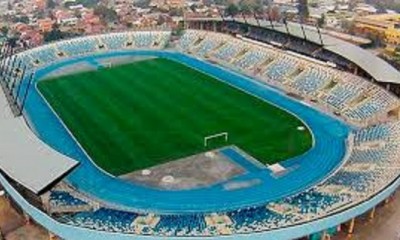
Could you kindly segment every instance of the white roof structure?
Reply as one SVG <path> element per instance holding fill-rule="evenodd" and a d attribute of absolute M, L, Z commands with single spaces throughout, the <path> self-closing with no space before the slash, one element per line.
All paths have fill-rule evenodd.
<path fill-rule="evenodd" d="M 400 72 L 382 59 L 367 51 L 358 46 L 352 44 L 345 41 L 326 34 L 321 30 L 322 39 L 324 44 L 324 48 L 343 57 L 348 60 L 354 63 L 361 68 L 376 80 L 376 81 L 386 83 L 393 83 L 400 84 Z M 304 25 L 305 34 L 308 41 L 320 44 L 321 40 L 317 30 L 315 27 Z M 300 38 L 304 38 L 304 35 L 300 25 L 301 24 L 289 22 L 288 25 L 289 34 Z M 273 22 L 274 30 L 287 34 L 285 24 Z M 222 21 L 222 19 L 214 18 L 194 18 L 186 20 L 201 21 Z M 265 28 L 271 29 L 270 22 L 265 20 L 259 20 L 260 25 Z M 258 25 L 257 21 L 253 18 L 246 19 L 248 24 L 256 26 Z M 244 23 L 244 19 L 235 18 L 235 21 Z M 226 20 L 233 20 L 230 18 L 226 18 Z"/>
<path fill-rule="evenodd" d="M 324 44 L 324 48 L 343 57 L 359 66 L 376 80 L 379 82 L 393 83 L 400 84 L 400 72 L 398 71 L 388 63 L 371 53 L 365 50 L 360 47 L 342 40 L 326 34 L 322 33 L 322 39 Z M 308 41 L 320 44 L 321 42 L 317 29 L 314 27 L 304 26 L 306 36 Z M 302 30 L 299 24 L 295 23 L 288 23 L 289 33 L 300 38 L 304 38 Z M 287 33 L 286 28 L 283 24 L 275 24 L 275 29 L 280 32 Z M 270 28 L 270 23 L 268 22 L 260 23 L 267 28 Z M 247 21 L 253 25 L 258 24 L 253 20 Z"/>
<path fill-rule="evenodd" d="M 76 166 L 78 162 L 66 157 L 52 149 L 38 138 L 29 128 L 22 117 L 16 118 L 13 117 L 2 91 L 0 89 L 0 169 L 11 178 L 36 194 L 40 193 L 44 189 L 55 181 L 59 179 Z"/>

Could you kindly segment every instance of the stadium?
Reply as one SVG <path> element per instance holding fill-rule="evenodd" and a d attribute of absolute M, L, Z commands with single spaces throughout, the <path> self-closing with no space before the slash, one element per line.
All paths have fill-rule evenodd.
<path fill-rule="evenodd" d="M 356 217 L 372 211 L 395 192 L 400 182 L 400 133 L 398 88 L 400 73 L 382 60 L 354 45 L 321 33 L 315 28 L 251 20 L 241 21 L 229 19 L 185 19 L 183 31 L 159 29 L 114 33 L 73 38 L 10 54 L 6 46 L 3 50 L 0 64 L 3 93 L 0 98 L 4 110 L 0 118 L 0 183 L 8 199 L 31 221 L 48 230 L 53 238 L 69 239 L 293 239 L 306 237 L 321 239 L 335 234 L 344 223 L 351 233 Z"/>

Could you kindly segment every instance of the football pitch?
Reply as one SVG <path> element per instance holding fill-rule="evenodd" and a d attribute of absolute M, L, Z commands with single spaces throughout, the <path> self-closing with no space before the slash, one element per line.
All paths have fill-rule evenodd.
<path fill-rule="evenodd" d="M 114 175 L 120 175 L 146 168 L 184 157 L 229 145 L 235 145 L 263 163 L 272 164 L 306 152 L 312 145 L 312 136 L 308 130 L 300 131 L 296 128 L 303 125 L 299 119 L 276 107 L 222 82 L 210 76 L 177 62 L 161 58 L 138 61 L 138 62 L 40 81 L 37 86 L 39 90 L 88 154 L 99 167 Z M 224 132 L 228 132 L 228 141 L 221 137 L 210 139 L 204 147 L 204 137 Z"/>

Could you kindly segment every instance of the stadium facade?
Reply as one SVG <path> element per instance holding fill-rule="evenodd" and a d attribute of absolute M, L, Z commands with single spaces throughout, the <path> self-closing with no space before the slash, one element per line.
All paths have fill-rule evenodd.
<path fill-rule="evenodd" d="M 320 33 L 316 30 L 295 25 L 283 26 L 249 19 L 245 22 L 229 20 L 191 19 L 185 22 L 186 29 L 181 36 L 172 36 L 172 32 L 163 30 L 104 34 L 60 41 L 5 57 L 2 62 L 2 85 L 5 93 L 0 100 L 5 107 L 0 120 L 0 165 L 1 169 L 0 182 L 10 199 L 33 221 L 45 228 L 54 235 L 64 239 L 128 239 L 133 237 L 147 239 L 165 237 L 169 239 L 217 238 L 238 239 L 291 239 L 335 232 L 338 226 L 350 221 L 349 232 L 353 230 L 355 218 L 374 208 L 393 194 L 398 189 L 400 168 L 398 157 L 400 152 L 399 93 L 400 74 L 386 63 L 358 47 Z M 36 83 L 55 74 L 79 71 L 95 70 L 107 63 L 120 64 L 132 57 L 150 57 L 166 58 L 177 61 L 279 107 L 300 118 L 313 134 L 314 142 L 312 149 L 303 155 L 281 162 L 278 169 L 243 160 L 234 160 L 248 172 L 239 178 L 208 187 L 186 191 L 161 191 L 128 183 L 105 172 L 92 161 L 36 88 Z M 232 183 L 241 188 L 228 190 Z M 13 117 L 20 112 L 23 117 Z"/>

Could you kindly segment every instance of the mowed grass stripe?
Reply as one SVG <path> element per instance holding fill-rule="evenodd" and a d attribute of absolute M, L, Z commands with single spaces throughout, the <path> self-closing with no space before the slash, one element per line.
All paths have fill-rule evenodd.
<path fill-rule="evenodd" d="M 226 144 L 235 144 L 262 162 L 271 164 L 303 153 L 311 147 L 312 141 L 311 134 L 307 131 L 301 132 L 296 129 L 301 123 L 298 119 L 282 110 L 202 73 L 176 62 L 161 58 L 137 62 L 108 69 L 76 74 L 39 82 L 39 89 L 94 161 L 105 170 L 113 174 L 118 175 L 149 167 L 225 145 L 224 141 L 216 141 L 207 148 L 202 147 L 204 136 L 221 132 L 229 132 L 230 141 Z"/>
<path fill-rule="evenodd" d="M 69 100 L 69 104 L 58 104 L 52 107 L 58 109 L 58 113 L 66 124 L 73 132 L 74 135 L 93 159 L 100 161 L 106 156 L 100 154 L 106 152 L 110 154 L 110 158 L 114 152 L 125 152 L 128 156 L 130 152 L 123 149 L 123 147 L 126 147 L 126 143 L 121 142 L 122 138 L 116 138 L 110 141 L 110 133 L 114 132 L 114 128 L 117 126 L 116 121 L 112 124 L 108 126 L 108 132 L 101 132 L 104 122 L 103 118 L 107 115 L 104 111 L 96 115 L 91 115 L 89 110 L 87 112 L 88 102 L 86 98 L 85 101 L 81 101 L 78 96 L 82 96 L 88 93 L 87 91 L 83 91 L 82 84 L 69 87 L 68 91 L 66 91 L 64 97 Z M 103 161 L 104 167 L 112 167 L 117 164 L 119 159 L 114 158 L 113 161 Z M 78 123 L 83 127 L 78 131 L 74 131 L 70 126 L 74 124 Z M 65 89 L 59 89 L 60 86 L 55 86 L 54 91 L 59 92 L 56 90 L 64 91 Z M 90 110 L 97 111 L 98 109 L 94 108 Z M 62 84 L 61 81 L 55 85 Z M 42 93 L 46 95 L 46 90 Z"/>

